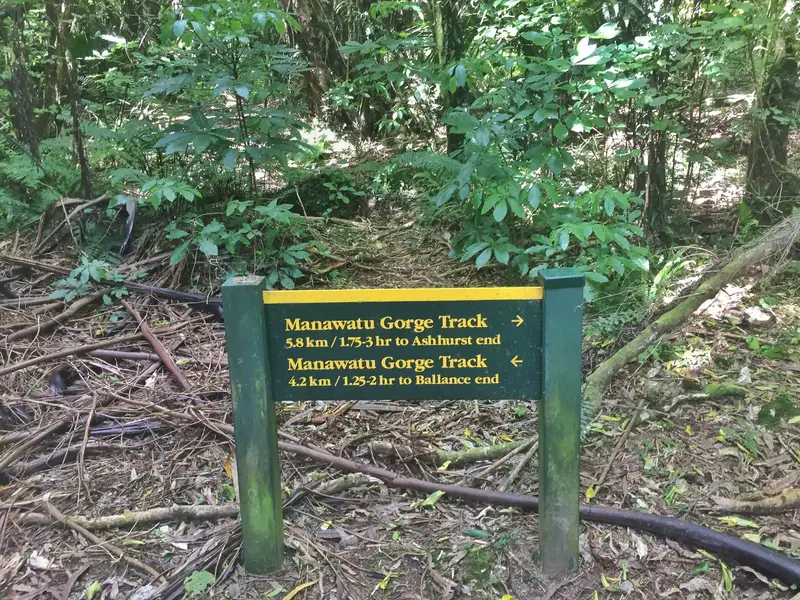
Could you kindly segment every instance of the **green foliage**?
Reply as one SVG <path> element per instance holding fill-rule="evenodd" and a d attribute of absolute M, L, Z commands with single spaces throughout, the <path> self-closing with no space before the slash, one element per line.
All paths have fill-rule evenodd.
<path fill-rule="evenodd" d="M 68 303 L 79 297 L 87 295 L 93 284 L 112 284 L 122 282 L 124 278 L 108 262 L 97 260 L 91 260 L 82 255 L 80 264 L 70 272 L 68 277 L 55 282 L 56 289 L 49 295 L 50 299 L 63 299 Z M 123 287 L 115 287 L 110 291 L 111 295 L 118 298 L 128 293 Z M 111 299 L 107 294 L 103 299 L 106 304 L 111 305 Z"/>
<path fill-rule="evenodd" d="M 370 4 L 318 2 L 312 10 L 326 15 L 323 23 L 292 5 L 304 17 L 303 25 L 278 1 L 224 0 L 212 3 L 163 5 L 159 10 L 132 10 L 127 4 L 75 2 L 66 40 L 78 74 L 79 113 L 96 190 L 113 190 L 115 206 L 137 199 L 136 227 L 166 230 L 173 265 L 192 256 L 211 261 L 231 260 L 233 269 L 264 269 L 274 285 L 289 287 L 299 278 L 310 240 L 291 212 L 353 218 L 371 198 L 409 190 L 432 201 L 427 213 L 450 222 L 451 257 L 520 280 L 532 278 L 545 266 L 575 266 L 587 275 L 586 298 L 618 308 L 610 298 L 622 297 L 643 305 L 654 302 L 697 258 L 687 251 L 651 256 L 647 243 L 675 235 L 674 220 L 703 170 L 736 162 L 736 151 L 756 121 L 797 126 L 795 114 L 759 102 L 733 119 L 717 101 L 735 91 L 744 95 L 769 89 L 766 80 L 798 18 L 758 1 L 696 5 L 597 5 L 587 2 L 472 2 L 447 12 L 437 2 L 385 1 Z M 54 23 L 42 5 L 31 4 L 24 32 L 39 146 L 39 158 L 21 138 L 9 91 L 0 91 L 1 112 L 15 118 L 0 121 L 0 228 L 9 228 L 34 218 L 58 197 L 77 194 L 81 188 L 72 128 Z M 334 144 L 343 124 L 357 135 L 351 147 L 369 150 L 371 162 L 355 166 Z M 759 216 L 744 201 L 738 205 L 738 240 L 745 242 L 757 233 Z M 604 333 L 638 319 L 639 309 L 597 325 Z M 3 79 L 12 82 L 10 60 L 2 63 Z M 109 222 L 87 226 L 96 239 Z M 90 247 L 86 253 L 98 260 L 109 256 Z"/>
<path fill-rule="evenodd" d="M 798 407 L 787 392 L 781 392 L 777 397 L 761 407 L 757 417 L 759 424 L 772 428 L 776 427 L 782 423 L 800 414 Z"/>
<path fill-rule="evenodd" d="M 200 595 L 206 592 L 206 590 L 214 584 L 216 580 L 213 574 L 207 571 L 194 571 L 184 579 L 184 588 L 187 594 L 191 596 L 195 596 Z"/>
<path fill-rule="evenodd" d="M 79 172 L 63 153 L 65 140 L 69 144 L 69 138 L 56 138 L 44 141 L 40 146 L 41 160 L 38 164 L 26 150 L 11 138 L 6 138 L 0 132 L 0 231 L 24 224 L 28 220 L 36 217 L 62 195 L 68 195 L 79 182 Z"/>

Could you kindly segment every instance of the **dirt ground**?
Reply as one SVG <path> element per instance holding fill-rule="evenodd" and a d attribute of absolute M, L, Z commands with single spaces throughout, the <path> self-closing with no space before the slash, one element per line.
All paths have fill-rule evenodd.
<path fill-rule="evenodd" d="M 0 594 L 8 600 L 179 597 L 194 590 L 199 597 L 310 599 L 581 599 L 626 597 L 687 599 L 716 598 L 791 598 L 796 591 L 724 558 L 641 532 L 587 522 L 582 523 L 580 571 L 564 580 L 548 581 L 537 568 L 537 518 L 534 514 L 391 489 L 366 477 L 346 477 L 335 469 L 289 454 L 281 455 L 285 508 L 285 551 L 282 570 L 266 578 L 247 575 L 241 564 L 232 441 L 228 435 L 231 411 L 222 322 L 182 304 L 134 294 L 128 298 L 166 347 L 191 386 L 182 391 L 173 375 L 151 356 L 135 359 L 83 354 L 54 358 L 0 377 Z M 586 502 L 678 517 L 800 556 L 798 510 L 759 515 L 720 512 L 716 498 L 740 498 L 795 486 L 800 476 L 800 430 L 793 420 L 800 397 L 800 264 L 790 261 L 774 272 L 740 280 L 708 303 L 690 323 L 639 358 L 610 388 L 601 415 L 591 426 L 582 450 L 581 479 Z M 456 451 L 529 439 L 537 430 L 537 406 L 518 402 L 453 401 L 428 404 L 377 403 L 281 403 L 278 422 L 284 438 L 420 479 L 537 494 L 536 456 L 521 451 L 497 467 L 497 459 L 458 466 L 428 460 L 430 449 Z M 389 215 L 376 224 L 334 227 L 327 235 L 339 237 L 337 255 L 359 257 L 321 275 L 340 287 L 465 286 L 481 284 L 472 270 L 447 258 L 447 231 L 403 225 L 402 215 Z M 51 331 L 10 341 L 6 336 L 53 315 L 31 308 L 0 307 L 0 368 L 101 340 L 117 340 L 108 350 L 153 354 L 146 340 L 122 340 L 140 329 L 122 308 L 96 302 Z M 92 532 L 125 555 L 51 521 L 48 503 L 66 516 L 102 517 L 177 505 L 209 508 L 215 519 L 170 518 Z M 46 296 L 57 275 L 46 267 L 74 268 L 68 256 L 48 255 L 12 287 L 22 297 Z M 614 346 L 613 318 L 589 319 L 586 355 Z M 25 240 L 0 240 L 0 280 L 18 266 L 7 256 L 27 256 Z M 708 384 L 735 384 L 724 396 L 709 392 Z M 320 272 L 337 263 L 337 256 L 327 256 L 314 267 Z M 511 482 L 508 477 L 521 460 L 529 460 Z"/>

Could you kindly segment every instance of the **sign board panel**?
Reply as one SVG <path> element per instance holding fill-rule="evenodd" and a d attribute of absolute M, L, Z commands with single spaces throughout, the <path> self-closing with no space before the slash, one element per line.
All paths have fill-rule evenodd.
<path fill-rule="evenodd" d="M 339 400 L 536 399 L 541 395 L 541 309 L 542 287 L 507 288 L 376 290 L 264 292 L 273 391 L 277 400 Z"/>
<path fill-rule="evenodd" d="M 539 459 L 539 543 L 543 571 L 557 575 L 576 569 L 578 559 L 582 309 L 583 275 L 567 269 L 552 269 L 539 272 L 542 287 L 386 290 L 267 291 L 265 277 L 235 277 L 222 287 L 234 425 L 245 568 L 254 573 L 272 572 L 281 566 L 283 546 L 282 492 L 278 446 L 276 402 L 284 401 L 331 400 L 538 399 Z"/>

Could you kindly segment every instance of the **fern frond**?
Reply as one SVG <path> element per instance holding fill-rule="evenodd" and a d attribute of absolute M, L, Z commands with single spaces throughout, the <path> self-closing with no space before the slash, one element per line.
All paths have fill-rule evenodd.
<path fill-rule="evenodd" d="M 37 189 L 45 173 L 31 158 L 26 155 L 18 154 L 9 149 L 5 156 L 0 162 L 0 177 L 22 185 L 30 189 Z"/>
<path fill-rule="evenodd" d="M 390 162 L 403 166 L 421 169 L 427 171 L 438 174 L 455 175 L 459 172 L 462 164 L 456 160 L 446 155 L 428 151 L 408 151 L 400 154 L 394 157 Z"/>

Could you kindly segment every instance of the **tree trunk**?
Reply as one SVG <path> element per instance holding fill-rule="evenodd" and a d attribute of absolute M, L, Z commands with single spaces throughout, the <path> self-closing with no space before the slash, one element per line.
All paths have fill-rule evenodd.
<path fill-rule="evenodd" d="M 436 45 L 437 55 L 441 69 L 445 68 L 452 63 L 457 63 L 462 59 L 465 43 L 462 25 L 459 15 L 461 0 L 435 0 L 433 4 L 434 37 Z M 470 96 L 466 82 L 464 86 L 458 86 L 455 91 L 446 95 L 444 99 L 444 109 L 447 110 L 468 105 Z M 447 130 L 447 152 L 452 153 L 464 146 L 465 134 L 454 133 L 448 125 Z"/>
<path fill-rule="evenodd" d="M 324 96 L 330 85 L 329 76 L 344 78 L 347 74 L 347 68 L 338 49 L 339 44 L 330 21 L 326 23 L 323 19 L 331 19 L 335 12 L 332 6 L 327 3 L 323 6 L 323 0 L 297 0 L 293 3 L 289 3 L 289 11 L 293 8 L 303 31 L 293 32 L 294 42 L 309 66 L 304 75 L 306 86 L 306 95 L 309 112 L 317 117 L 322 113 Z"/>
<path fill-rule="evenodd" d="M 63 49 L 60 44 L 59 27 L 61 27 L 61 18 L 60 3 L 56 0 L 45 0 L 45 13 L 50 29 L 47 45 L 47 55 L 43 71 L 43 85 L 41 106 L 42 112 L 39 118 L 38 125 L 39 134 L 43 138 L 51 137 L 57 135 L 57 128 L 54 115 L 54 107 L 61 104 L 62 89 L 59 84 L 62 80 L 61 72 L 63 61 Z"/>
<path fill-rule="evenodd" d="M 12 106 L 13 122 L 19 139 L 28 146 L 31 155 L 36 162 L 40 162 L 38 139 L 34 122 L 33 100 L 31 92 L 30 81 L 26 63 L 25 43 L 23 38 L 25 23 L 25 6 L 19 3 L 13 11 L 11 38 L 12 61 L 10 91 L 13 99 Z"/>
<path fill-rule="evenodd" d="M 73 62 L 67 39 L 67 30 L 73 5 L 71 0 L 63 3 L 61 18 L 59 25 L 59 45 L 64 51 L 62 68 L 66 81 L 66 90 L 69 102 L 72 121 L 72 130 L 76 153 L 81 172 L 81 186 L 83 195 L 87 199 L 93 198 L 92 190 L 91 175 L 84 138 L 81 127 L 79 106 L 80 96 L 78 82 L 77 71 Z"/>
<path fill-rule="evenodd" d="M 645 198 L 644 213 L 644 224 L 648 232 L 657 236 L 664 232 L 667 224 L 668 205 L 666 171 L 666 161 L 667 139 L 664 131 L 651 132 L 647 153 L 647 159 L 646 170 L 642 190 Z"/>
<path fill-rule="evenodd" d="M 781 57 L 768 67 L 761 90 L 757 90 L 755 120 L 748 153 L 747 178 L 747 200 L 756 215 L 762 220 L 771 222 L 790 212 L 791 206 L 797 204 L 797 198 L 800 193 L 800 178 L 787 169 L 789 138 L 791 125 L 787 118 L 792 115 L 800 98 L 800 86 L 798 82 L 798 62 L 796 42 L 790 35 L 786 38 L 784 51 Z"/>

